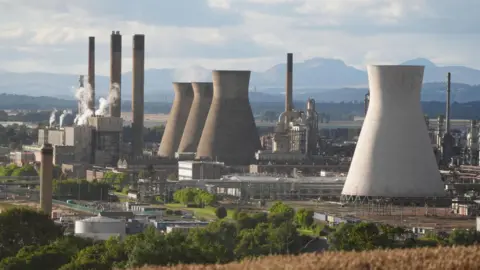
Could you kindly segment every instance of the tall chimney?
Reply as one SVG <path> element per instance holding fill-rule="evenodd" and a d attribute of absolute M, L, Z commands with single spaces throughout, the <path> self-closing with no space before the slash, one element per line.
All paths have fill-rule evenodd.
<path fill-rule="evenodd" d="M 52 211 L 52 196 L 53 190 L 52 192 L 53 172 L 53 148 L 51 144 L 45 143 L 41 149 L 40 187 L 40 204 L 42 211 L 50 216 Z"/>
<path fill-rule="evenodd" d="M 450 120 L 451 116 L 450 112 L 451 104 L 451 74 L 449 71 L 447 74 L 447 86 L 446 109 L 446 126 L 445 133 L 450 133 Z"/>
<path fill-rule="evenodd" d="M 110 88 L 111 94 L 114 98 L 110 106 L 110 116 L 115 117 L 121 117 L 121 78 L 122 44 L 122 38 L 121 34 L 117 31 L 112 31 L 111 38 L 110 64 Z"/>
<path fill-rule="evenodd" d="M 132 127 L 134 131 L 133 135 L 132 150 L 132 156 L 141 156 L 143 153 L 143 139 L 144 117 L 144 58 L 145 40 L 145 36 L 137 34 L 133 36 L 133 82 L 132 105 L 132 110 L 133 118 Z"/>
<path fill-rule="evenodd" d="M 285 111 L 292 111 L 293 107 L 292 101 L 293 97 L 293 54 L 291 53 L 287 53 L 287 69 L 286 84 L 285 105 Z"/>
<path fill-rule="evenodd" d="M 88 104 L 88 108 L 93 111 L 95 111 L 95 37 L 91 36 L 90 38 L 89 36 L 89 43 L 88 74 L 88 82 L 91 88 L 91 95 Z"/>

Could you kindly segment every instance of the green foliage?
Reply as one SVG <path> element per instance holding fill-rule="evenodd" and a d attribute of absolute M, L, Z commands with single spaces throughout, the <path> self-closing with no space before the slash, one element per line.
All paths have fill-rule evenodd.
<path fill-rule="evenodd" d="M 284 203 L 279 201 L 277 201 L 270 207 L 269 212 L 269 213 L 273 215 L 277 214 L 281 214 L 285 215 L 286 218 L 291 219 L 293 218 L 295 214 L 295 210 L 291 207 Z"/>
<path fill-rule="evenodd" d="M 119 192 L 123 192 L 123 189 L 128 188 L 129 182 L 128 175 L 125 173 L 118 173 L 110 171 L 104 173 L 101 183 L 105 183 L 110 185 L 110 186 L 114 188 L 115 191 Z"/>
<path fill-rule="evenodd" d="M 223 206 L 219 206 L 221 207 L 216 208 L 215 213 L 217 217 L 217 218 L 222 219 L 226 217 L 227 215 L 227 211 L 225 207 Z"/>
<path fill-rule="evenodd" d="M 12 163 L 6 166 L 0 166 L 0 176 L 12 176 L 12 173 L 19 168 L 18 166 Z"/>
<path fill-rule="evenodd" d="M 198 206 L 202 207 L 207 206 L 211 206 L 215 204 L 217 199 L 215 195 L 207 192 L 203 190 L 195 188 L 184 188 L 186 189 L 181 189 L 176 191 L 173 196 L 174 200 L 182 204 L 186 205 L 194 203 Z"/>
<path fill-rule="evenodd" d="M 34 245 L 45 245 L 58 238 L 63 233 L 61 227 L 57 226 L 50 218 L 49 216 L 27 208 L 13 208 L 0 213 L 0 244 L 0 258 L 3 259 L 3 258 L 15 255 L 19 250 L 25 246 Z"/>
<path fill-rule="evenodd" d="M 311 210 L 304 209 L 302 208 L 297 211 L 295 215 L 295 223 L 303 228 L 309 228 L 313 225 L 314 221 L 313 215 L 314 217 L 314 212 Z"/>

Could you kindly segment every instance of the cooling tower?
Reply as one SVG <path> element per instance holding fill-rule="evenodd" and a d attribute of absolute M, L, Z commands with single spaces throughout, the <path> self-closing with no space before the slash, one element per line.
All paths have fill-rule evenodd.
<path fill-rule="evenodd" d="M 194 97 L 192 105 L 186 123 L 182 138 L 179 145 L 178 152 L 182 153 L 187 152 L 196 152 L 208 114 L 212 100 L 213 92 L 213 84 L 208 82 L 193 82 L 192 85 Z"/>
<path fill-rule="evenodd" d="M 193 100 L 193 92 L 191 83 L 173 83 L 174 93 L 175 91 L 175 97 L 167 122 L 158 153 L 158 155 L 163 157 L 174 158 L 181 140 Z"/>
<path fill-rule="evenodd" d="M 248 165 L 254 158 L 255 151 L 260 149 L 261 146 L 252 111 L 249 102 L 248 91 L 250 75 L 251 71 L 213 71 L 213 84 L 214 92 L 212 102 L 198 147 L 196 157 L 199 158 L 207 158 L 222 161 L 229 165 Z"/>
<path fill-rule="evenodd" d="M 444 190 L 439 171 L 431 145 L 420 102 L 420 93 L 422 85 L 424 66 L 369 66 L 368 71 L 370 98 L 368 111 L 361 131 L 342 194 L 346 196 L 397 197 L 431 197 L 444 195 Z"/>
<path fill-rule="evenodd" d="M 132 149 L 132 154 L 134 157 L 143 156 L 143 140 L 144 118 L 144 60 L 145 52 L 144 54 L 145 44 L 145 35 L 133 35 L 133 70 L 132 115 L 133 120 L 132 123 L 133 134 Z"/>
<path fill-rule="evenodd" d="M 89 36 L 89 42 L 88 63 L 88 82 L 91 88 L 91 94 L 88 103 L 88 108 L 94 112 L 95 112 L 95 37 L 91 36 L 90 38 Z"/>
<path fill-rule="evenodd" d="M 110 95 L 114 97 L 110 105 L 110 116 L 115 117 L 121 117 L 121 78 L 122 44 L 122 36 L 118 31 L 114 31 L 111 35 L 110 65 L 110 91 L 115 92 Z"/>

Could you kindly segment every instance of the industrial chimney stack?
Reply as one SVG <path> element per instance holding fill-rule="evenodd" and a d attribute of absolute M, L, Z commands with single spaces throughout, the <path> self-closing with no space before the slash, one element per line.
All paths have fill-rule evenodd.
<path fill-rule="evenodd" d="M 285 105 L 285 112 L 289 112 L 293 110 L 293 54 L 288 52 L 287 57 L 287 69 L 286 84 Z"/>
<path fill-rule="evenodd" d="M 122 52 L 122 37 L 119 31 L 113 31 L 111 35 L 110 70 L 110 91 L 117 91 L 111 95 L 116 97 L 110 105 L 110 116 L 115 117 L 121 117 L 121 86 Z"/>
<path fill-rule="evenodd" d="M 446 128 L 445 133 L 450 133 L 450 127 L 451 111 L 450 113 L 451 105 L 451 74 L 449 71 L 447 74 L 447 89 L 446 94 L 447 92 L 446 103 Z"/>
<path fill-rule="evenodd" d="M 136 157 L 143 155 L 143 139 L 144 117 L 144 64 L 145 36 L 137 34 L 133 36 L 133 75 L 132 112 L 133 116 L 132 129 L 134 130 L 133 134 L 132 151 L 132 156 Z"/>
<path fill-rule="evenodd" d="M 53 148 L 51 144 L 45 143 L 41 149 L 40 182 L 40 204 L 42 211 L 50 216 L 52 212 L 52 198 L 53 188 L 52 190 L 53 182 Z"/>
<path fill-rule="evenodd" d="M 248 165 L 254 158 L 255 152 L 261 148 L 260 140 L 249 101 L 248 93 L 250 76 L 251 71 L 221 71 L 217 70 L 213 72 L 213 84 L 214 92 L 212 102 L 197 150 L 196 158 L 205 158 L 222 161 L 228 165 Z"/>
<path fill-rule="evenodd" d="M 175 97 L 167 122 L 160 146 L 158 153 L 159 156 L 169 158 L 174 158 L 179 146 L 190 111 L 193 99 L 193 91 L 191 83 L 173 83 L 173 88 L 175 93 Z"/>
<path fill-rule="evenodd" d="M 90 38 L 89 36 L 89 46 L 88 67 L 88 84 L 90 85 L 91 89 L 91 93 L 88 104 L 88 108 L 94 112 L 95 112 L 95 37 L 91 36 Z"/>

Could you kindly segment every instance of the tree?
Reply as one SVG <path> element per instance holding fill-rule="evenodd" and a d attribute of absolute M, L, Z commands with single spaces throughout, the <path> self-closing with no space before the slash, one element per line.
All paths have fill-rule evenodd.
<path fill-rule="evenodd" d="M 284 203 L 279 201 L 277 201 L 270 207 L 269 212 L 269 213 L 274 214 L 284 214 L 285 216 L 286 217 L 291 219 L 293 218 L 295 214 L 295 210 L 291 207 Z"/>
<path fill-rule="evenodd" d="M 217 217 L 217 218 L 222 219 L 226 217 L 227 215 L 227 211 L 225 207 L 221 206 L 217 208 L 216 207 L 215 213 Z"/>
<path fill-rule="evenodd" d="M 62 228 L 53 222 L 48 215 L 26 208 L 13 208 L 0 213 L 0 244 L 0 258 L 3 258 L 15 255 L 22 247 L 32 245 L 43 245 L 48 244 L 56 239 L 63 234 Z"/>
<path fill-rule="evenodd" d="M 307 210 L 303 208 L 299 210 L 298 210 L 295 215 L 295 223 L 303 228 L 310 228 L 312 225 L 314 221 L 313 215 L 314 217 L 314 212 L 311 210 Z"/>

